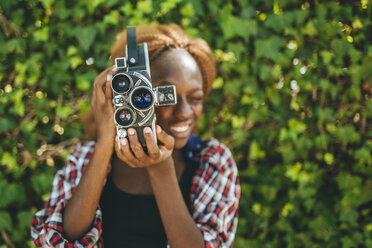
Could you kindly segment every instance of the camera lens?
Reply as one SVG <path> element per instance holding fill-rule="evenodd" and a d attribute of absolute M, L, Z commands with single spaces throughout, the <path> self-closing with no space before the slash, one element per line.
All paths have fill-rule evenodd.
<path fill-rule="evenodd" d="M 134 90 L 133 91 L 131 95 L 131 102 L 134 108 L 135 108 L 138 110 L 147 110 L 152 107 L 153 103 L 153 95 L 151 91 L 148 87 L 139 87 Z"/>
<path fill-rule="evenodd" d="M 127 75 L 123 74 L 116 74 L 112 80 L 112 87 L 114 91 L 120 94 L 121 94 L 125 93 L 129 91 L 131 87 L 131 80 Z"/>
<path fill-rule="evenodd" d="M 115 115 L 115 119 L 118 124 L 125 127 L 132 125 L 135 120 L 136 116 L 135 112 L 129 108 L 125 107 L 124 107 L 116 110 Z"/>

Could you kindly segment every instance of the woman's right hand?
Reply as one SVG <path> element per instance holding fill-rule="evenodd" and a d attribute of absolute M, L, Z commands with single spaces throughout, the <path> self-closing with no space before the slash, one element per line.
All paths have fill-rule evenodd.
<path fill-rule="evenodd" d="M 73 241 L 83 237 L 89 230 L 92 226 L 95 217 L 97 206 L 98 206 L 108 168 L 114 148 L 116 131 L 114 121 L 114 108 L 112 102 L 111 74 L 115 72 L 112 67 L 105 70 L 96 77 L 94 81 L 94 86 L 91 105 L 96 125 L 97 135 L 97 142 L 92 156 L 88 159 L 89 163 L 82 175 L 81 179 L 78 184 L 71 198 L 67 203 L 63 213 L 63 233 L 68 240 Z"/>
<path fill-rule="evenodd" d="M 105 147 L 110 147 L 113 152 L 114 148 L 115 138 L 116 132 L 114 120 L 114 108 L 112 102 L 112 95 L 111 80 L 112 74 L 117 70 L 110 67 L 103 71 L 96 77 L 94 81 L 94 85 L 93 94 L 91 102 L 92 109 L 96 125 L 97 135 L 97 145 L 101 144 Z"/>

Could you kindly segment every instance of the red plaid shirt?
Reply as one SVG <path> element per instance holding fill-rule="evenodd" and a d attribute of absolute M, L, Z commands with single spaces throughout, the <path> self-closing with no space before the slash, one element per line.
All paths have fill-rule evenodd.
<path fill-rule="evenodd" d="M 206 248 L 217 247 L 232 247 L 237 224 L 238 208 L 238 204 L 240 196 L 240 189 L 237 168 L 230 151 L 226 146 L 214 139 L 210 139 L 202 142 L 198 136 L 192 134 L 186 147 L 186 155 L 190 159 L 199 162 L 199 168 L 197 168 L 192 181 L 191 193 L 190 193 L 192 217 L 203 234 Z M 90 230 L 81 239 L 71 242 L 64 238 L 62 227 L 62 215 L 67 202 L 71 197 L 76 188 L 91 157 L 96 143 L 92 141 L 80 143 L 73 152 L 69 155 L 67 163 L 62 169 L 58 171 L 54 179 L 50 195 L 42 210 L 38 211 L 34 217 L 31 228 L 31 236 L 34 243 L 37 247 L 103 247 L 102 232 L 102 213 L 98 205 L 97 208 L 94 222 Z M 111 167 L 110 165 L 107 176 Z"/>

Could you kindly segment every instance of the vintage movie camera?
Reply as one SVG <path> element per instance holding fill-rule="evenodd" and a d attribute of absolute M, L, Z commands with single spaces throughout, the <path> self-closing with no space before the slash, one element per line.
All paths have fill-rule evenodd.
<path fill-rule="evenodd" d="M 120 57 L 115 59 L 115 65 L 118 70 L 112 76 L 111 86 L 113 91 L 113 103 L 115 111 L 114 118 L 116 126 L 118 144 L 120 149 L 120 139 L 127 136 L 127 129 L 131 127 L 135 128 L 137 132 L 138 138 L 145 151 L 146 149 L 146 143 L 143 134 L 143 128 L 150 127 L 153 132 L 155 141 L 157 140 L 155 127 L 156 117 L 154 107 L 161 106 L 173 105 L 177 103 L 176 92 L 175 86 L 163 86 L 152 88 L 148 51 L 146 43 L 137 44 L 136 31 L 136 26 L 127 26 L 127 33 L 126 57 Z"/>

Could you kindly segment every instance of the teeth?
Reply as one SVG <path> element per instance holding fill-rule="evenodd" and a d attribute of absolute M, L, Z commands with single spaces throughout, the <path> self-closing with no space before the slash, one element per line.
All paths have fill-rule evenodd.
<path fill-rule="evenodd" d="M 186 126 L 180 126 L 176 127 L 171 127 L 171 130 L 178 132 L 184 132 L 185 131 L 190 127 Z"/>

